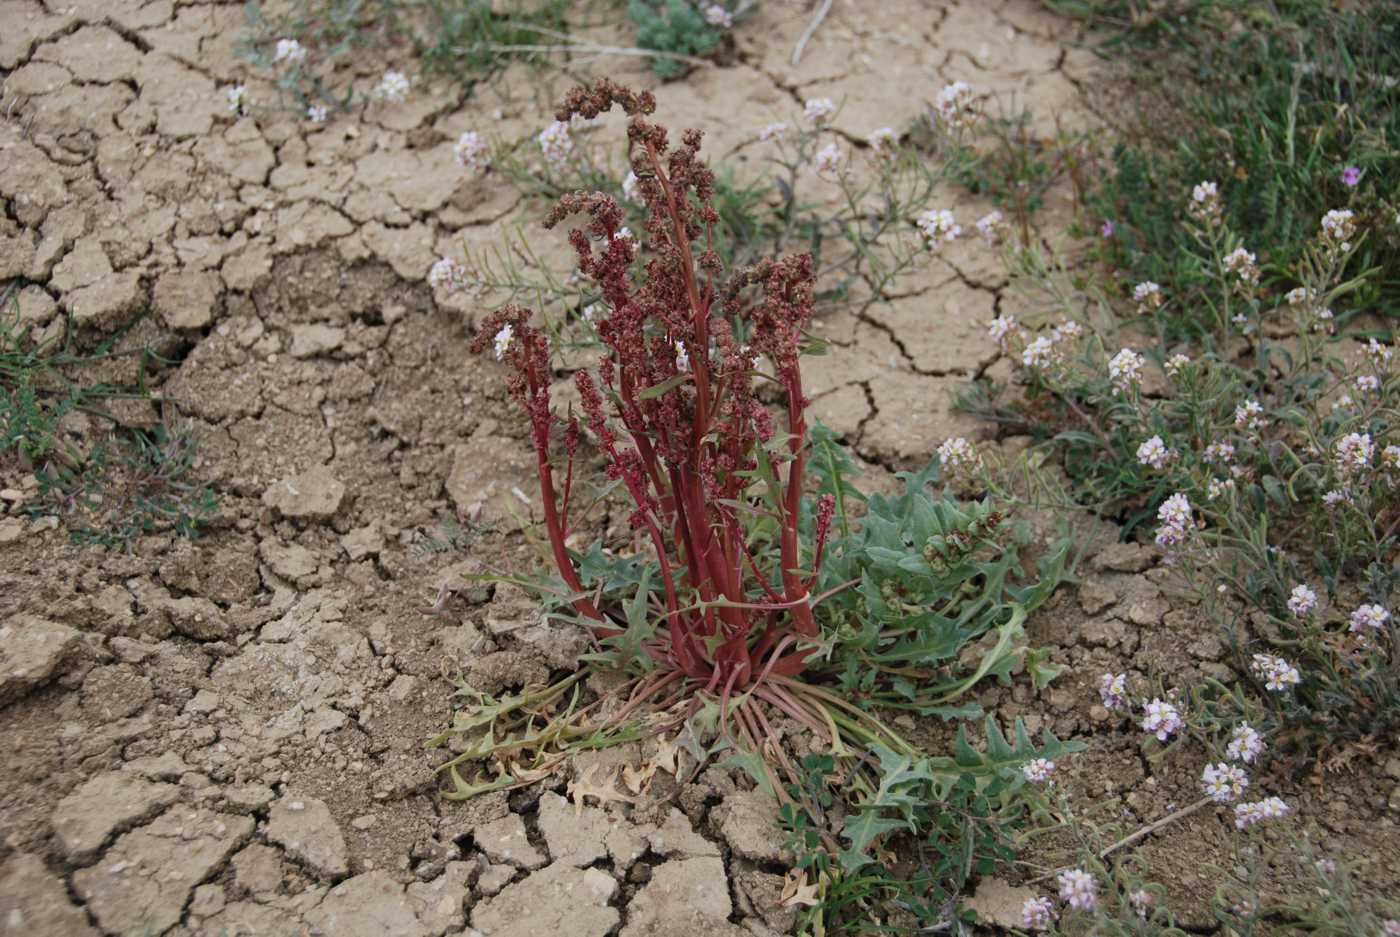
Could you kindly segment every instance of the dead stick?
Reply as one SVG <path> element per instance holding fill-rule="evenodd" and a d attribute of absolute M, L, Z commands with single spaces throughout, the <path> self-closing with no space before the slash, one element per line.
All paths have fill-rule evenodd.
<path fill-rule="evenodd" d="M 1133 833 L 1103 849 L 1097 856 L 1101 860 L 1121 849 L 1135 844 L 1157 830 L 1194 813 L 1212 802 L 1212 798 L 1207 796 L 1139 829 Z M 1031 880 L 1026 884 L 1034 884 L 1051 878 L 1070 867 L 1064 867 Z"/>
<path fill-rule="evenodd" d="M 693 56 L 661 50 L 654 50 L 635 47 L 624 47 L 606 46 L 578 39 L 541 27 L 527 27 L 531 30 L 565 40 L 558 44 L 505 44 L 487 43 L 477 47 L 490 51 L 507 52 L 543 52 L 547 53 L 572 52 L 650 57 L 676 60 L 703 67 L 716 67 L 714 62 Z M 459 49 L 454 51 L 470 51 Z"/>
<path fill-rule="evenodd" d="M 810 22 L 799 38 L 793 50 L 791 63 L 794 67 L 798 65 L 806 45 L 812 37 L 828 13 L 832 5 L 832 0 L 823 0 L 823 2 Z"/>

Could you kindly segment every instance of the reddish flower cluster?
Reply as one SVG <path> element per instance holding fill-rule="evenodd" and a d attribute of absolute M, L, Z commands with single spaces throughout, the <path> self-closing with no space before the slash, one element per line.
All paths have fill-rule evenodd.
<path fill-rule="evenodd" d="M 607 458 L 609 476 L 623 482 L 635 505 L 630 521 L 649 538 L 660 566 L 666 623 L 646 651 L 669 670 L 726 693 L 770 674 L 790 676 L 800 671 L 810 651 L 792 647 L 796 641 L 819 634 L 808 596 L 830 528 L 833 506 L 829 497 L 820 501 L 809 555 L 803 556 L 798 531 L 806 451 L 805 405 L 798 359 L 801 338 L 811 314 L 814 274 L 809 254 L 761 262 L 722 281 L 722 265 L 713 247 L 713 174 L 698 157 L 702 133 L 687 129 L 673 148 L 666 129 L 649 121 L 656 101 L 605 80 L 570 92 L 556 118 L 594 117 L 616 105 L 628 114 L 633 169 L 646 210 L 643 275 L 633 284 L 638 245 L 620 233 L 624 214 L 611 196 L 579 192 L 563 197 L 546 218 L 547 228 L 578 214 L 588 220 L 569 234 L 581 273 L 597 284 L 607 316 L 596 323 L 605 351 L 596 370 L 575 373 L 584 424 Z M 558 417 L 550 410 L 547 338 L 528 324 L 529 311 L 511 305 L 487 317 L 472 345 L 478 353 L 494 343 L 512 369 L 508 390 L 530 419 L 548 535 L 560 574 L 577 595 L 587 595 L 565 542 L 580 422 L 570 413 L 565 426 L 562 492 L 556 482 L 560 460 L 550 434 Z M 777 559 L 770 562 L 748 542 L 750 512 L 772 515 L 778 523 Z M 776 438 L 772 417 L 753 391 L 758 379 L 772 380 L 781 391 L 787 424 L 785 437 Z M 573 606 L 593 621 L 599 638 L 617 633 L 605 611 L 581 596 Z"/>

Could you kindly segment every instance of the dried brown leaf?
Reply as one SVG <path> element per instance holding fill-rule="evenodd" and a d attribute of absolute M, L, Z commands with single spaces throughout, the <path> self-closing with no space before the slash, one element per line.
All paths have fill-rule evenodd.
<path fill-rule="evenodd" d="M 648 788 L 657 770 L 657 766 L 653 761 L 639 767 L 624 766 L 622 770 L 622 779 L 627 788 L 634 794 L 641 794 L 644 789 Z"/>
<path fill-rule="evenodd" d="M 820 904 L 820 900 L 818 896 L 819 886 L 818 882 L 806 883 L 804 870 L 793 868 L 786 874 L 779 904 L 783 907 L 791 907 L 800 905 L 813 906 Z"/>
<path fill-rule="evenodd" d="M 590 797 L 597 798 L 600 807 L 610 800 L 628 803 L 636 803 L 635 799 L 616 790 L 611 770 L 601 779 L 594 778 L 601 766 L 594 764 L 575 777 L 567 787 L 568 796 L 573 800 L 577 816 L 581 816 L 585 798 Z"/>

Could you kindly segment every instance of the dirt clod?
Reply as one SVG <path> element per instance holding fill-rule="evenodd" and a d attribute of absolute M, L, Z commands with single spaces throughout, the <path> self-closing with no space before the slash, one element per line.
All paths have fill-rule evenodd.
<path fill-rule="evenodd" d="M 347 489 L 325 466 L 317 466 L 299 475 L 279 481 L 267 489 L 263 496 L 263 502 L 288 518 L 326 519 L 334 516 L 340 508 Z"/>
<path fill-rule="evenodd" d="M 23 853 L 14 853 L 0 868 L 0 916 L 7 931 L 35 935 L 63 935 L 67 937 L 97 937 L 98 932 L 91 927 L 82 911 L 71 903 L 62 881 L 50 872 L 38 857 Z"/>
<path fill-rule="evenodd" d="M 179 788 L 172 784 L 151 782 L 126 772 L 111 772 L 93 777 L 60 802 L 51 820 L 61 846 L 72 861 L 82 864 L 89 863 L 113 832 L 149 818 L 178 799 Z"/>
<path fill-rule="evenodd" d="M 529 842 L 523 820 L 517 814 L 509 814 L 505 817 L 477 826 L 473 835 L 478 846 L 492 861 L 528 869 L 536 869 L 545 865 L 548 859 Z"/>
<path fill-rule="evenodd" d="M 319 799 L 288 794 L 270 806 L 266 834 L 269 840 L 284 847 L 291 856 L 302 861 L 323 879 L 335 880 L 348 873 L 348 856 L 344 837 L 325 803 Z"/>
<path fill-rule="evenodd" d="M 725 923 L 733 910 L 723 863 L 718 857 L 700 857 L 667 862 L 655 868 L 650 881 L 639 890 L 629 906 L 628 924 L 621 933 L 621 937 L 645 937 L 664 929 L 690 928 L 690 933 L 708 933 L 708 928 Z"/>
<path fill-rule="evenodd" d="M 556 863 L 516 883 L 505 887 L 499 894 L 480 903 L 472 910 L 471 923 L 484 937 L 535 937 L 540 934 L 568 934 L 580 937 L 606 937 L 620 922 L 619 912 L 608 904 L 618 886 L 612 878 L 596 869 L 582 870 L 560 863 Z"/>
<path fill-rule="evenodd" d="M 16 699 L 51 679 L 69 653 L 79 641 L 79 632 L 70 627 L 28 615 L 18 615 L 0 627 L 0 704 Z"/>
<path fill-rule="evenodd" d="M 178 922 L 193 888 L 227 859 L 253 831 L 253 819 L 196 808 L 173 807 L 148 826 L 125 833 L 104 855 L 98 865 L 77 871 L 73 876 L 73 887 L 105 930 L 124 934 L 161 933 Z"/>
<path fill-rule="evenodd" d="M 403 886 L 385 871 L 375 870 L 354 877 L 331 889 L 319 906 L 306 915 L 307 922 L 322 933 L 348 937 L 380 937 L 389 933 L 406 937 L 431 937 L 433 932 L 419 920 Z"/>

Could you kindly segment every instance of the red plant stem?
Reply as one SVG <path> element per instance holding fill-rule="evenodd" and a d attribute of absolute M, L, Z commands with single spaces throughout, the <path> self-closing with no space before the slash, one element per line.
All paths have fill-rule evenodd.
<path fill-rule="evenodd" d="M 638 679 L 633 687 L 633 691 L 629 696 L 627 702 L 628 706 L 637 701 L 644 698 L 652 692 L 662 686 L 677 679 L 681 676 L 680 671 L 666 671 Z"/>
<path fill-rule="evenodd" d="M 701 441 L 708 431 L 709 417 L 709 377 L 707 368 L 702 362 L 708 361 L 708 333 L 707 310 L 702 304 L 694 276 L 694 261 L 675 191 L 661 165 L 660 159 L 652 142 L 648 140 L 645 145 L 653 170 L 665 196 L 672 221 L 674 246 L 681 256 L 680 269 L 693 315 L 695 331 L 695 347 L 688 350 L 692 362 L 702 363 L 694 368 L 696 380 L 696 418 L 694 423 L 693 448 L 698 453 Z"/>
<path fill-rule="evenodd" d="M 738 677 L 738 671 L 731 671 L 729 675 L 723 690 L 720 694 L 720 723 L 721 727 L 726 726 L 728 719 L 729 705 L 732 697 L 731 696 L 735 681 Z"/>
<path fill-rule="evenodd" d="M 679 606 L 674 579 L 654 513 L 646 507 L 648 500 L 644 491 L 637 488 L 635 480 L 625 479 L 629 491 L 638 507 L 647 519 L 647 523 L 659 561 L 668 604 L 668 626 L 672 636 L 672 648 L 683 668 L 689 673 L 698 675 L 697 669 L 703 658 L 677 610 Z M 633 383 L 629 369 L 624 365 L 621 370 L 621 390 L 624 406 L 620 408 L 624 423 L 642 459 L 653 487 L 664 500 L 667 488 L 662 484 L 655 451 L 646 435 L 644 426 L 634 424 L 641 412 L 635 401 Z M 620 461 L 615 446 L 608 445 L 609 455 L 615 463 Z"/>
<path fill-rule="evenodd" d="M 760 699 L 773 705 L 784 712 L 800 724 L 822 737 L 827 744 L 832 744 L 829 728 L 811 714 L 802 710 L 797 703 L 785 695 L 767 686 L 762 686 L 754 691 L 755 698 Z"/>
<path fill-rule="evenodd" d="M 689 520 L 685 500 L 681 498 L 673 498 L 677 539 L 683 546 L 692 586 L 698 591 L 703 602 L 712 602 L 714 595 L 710 578 L 705 575 L 704 558 L 696 544 Z M 703 615 L 704 623 L 703 634 L 710 635 L 715 633 L 713 609 L 707 605 Z M 672 491 L 685 492 L 681 471 L 673 467 L 670 471 Z M 702 525 L 701 532 L 706 529 Z"/>
<path fill-rule="evenodd" d="M 785 752 L 761 707 L 754 706 L 749 708 L 748 716 L 757 726 L 764 737 L 772 742 L 772 747 L 789 778 L 795 781 L 799 780 Z"/>
<path fill-rule="evenodd" d="M 784 603 L 785 599 L 773 591 L 766 578 L 759 570 L 751 552 L 745 542 L 741 538 L 738 542 L 742 552 L 742 556 L 748 560 L 751 570 L 763 590 L 774 603 Z"/>
<path fill-rule="evenodd" d="M 748 747 L 750 751 L 759 752 L 763 751 L 757 737 L 761 734 L 757 732 L 749 725 L 747 707 L 741 706 L 734 709 L 734 721 L 741 733 L 748 741 Z M 722 715 L 722 725 L 725 720 Z"/>
<path fill-rule="evenodd" d="M 683 619 L 679 610 L 679 602 L 668 556 L 665 551 L 662 536 L 654 521 L 650 516 L 651 512 L 647 510 L 647 525 L 659 562 L 666 593 L 669 629 L 672 638 L 671 648 L 678 665 L 689 674 L 699 675 L 702 657 L 689 630 L 683 626 Z M 646 503 L 639 499 L 638 504 Z"/>
<path fill-rule="evenodd" d="M 677 200 L 677 194 L 662 166 L 654 146 L 649 140 L 646 144 L 647 154 L 666 200 L 673 227 L 672 243 L 680 258 L 679 268 L 691 309 L 694 332 L 693 347 L 688 349 L 696 388 L 696 405 L 689 462 L 684 471 L 673 476 L 672 490 L 680 523 L 689 535 L 684 539 L 696 586 L 705 601 L 713 599 L 712 582 L 731 602 L 742 598 L 737 578 L 726 575 L 726 565 L 712 548 L 712 533 L 707 522 L 703 524 L 697 522 L 707 516 L 701 495 L 699 458 L 704 437 L 708 433 L 711 409 L 708 360 L 708 305 L 700 296 L 694 276 L 694 261 Z M 730 610 L 721 608 L 720 615 L 733 633 L 747 635 L 746 619 Z M 714 615 L 706 610 L 705 621 L 707 634 L 715 634 Z M 736 658 L 736 648 L 727 645 L 723 657 Z M 702 563 L 708 567 L 708 578 L 700 568 Z"/>
<path fill-rule="evenodd" d="M 785 635 L 778 644 L 769 662 L 759 674 L 755 680 L 755 684 L 761 684 L 771 671 L 777 659 L 781 653 L 789 643 L 795 642 L 795 636 L 789 635 Z M 754 659 L 758 659 L 757 654 Z"/>
<path fill-rule="evenodd" d="M 647 506 L 649 502 L 639 480 L 624 473 L 624 481 L 644 521 L 658 558 L 666 595 L 669 627 L 673 638 L 671 651 L 680 667 L 689 674 L 699 675 L 701 656 L 687 630 L 681 626 L 678 597 L 664 541 L 653 514 Z M 537 460 L 540 466 L 541 489 L 545 502 L 546 522 L 554 548 L 556 563 L 569 584 L 577 591 L 583 590 L 559 532 L 558 518 L 554 508 L 554 492 L 548 459 L 547 434 L 542 445 L 538 427 L 536 433 Z M 608 454 L 618 464 L 621 460 L 614 444 L 606 443 Z M 615 629 L 607 632 L 604 636 L 622 633 Z M 533 386 L 534 372 L 531 366 L 530 377 Z"/>
<path fill-rule="evenodd" d="M 562 534 L 566 541 L 569 534 L 568 516 L 572 490 L 574 463 L 574 454 L 569 452 L 566 470 L 562 503 L 560 511 Z"/>
<path fill-rule="evenodd" d="M 586 593 L 564 542 L 565 535 L 558 511 L 548 444 L 548 426 L 539 426 L 539 421 L 535 421 L 534 429 L 537 469 L 545 517 L 545 524 L 555 562 L 567 584 L 576 593 Z M 599 622 L 606 622 L 606 618 L 586 596 L 581 595 L 570 602 L 580 614 Z M 532 365 L 527 372 L 527 385 L 533 395 L 539 387 L 538 378 Z M 608 627 L 598 627 L 593 629 L 595 635 L 600 638 L 621 634 L 621 630 Z"/>
<path fill-rule="evenodd" d="M 797 526 L 806 455 L 806 427 L 800 375 L 794 366 L 786 381 L 788 402 L 789 448 L 792 458 L 787 479 L 785 513 L 782 524 L 781 545 L 782 575 L 786 594 L 791 600 L 807 595 L 806 587 L 798 573 L 800 563 Z M 803 604 L 793 607 L 791 614 L 799 632 L 810 637 L 817 637 L 819 630 L 810 606 Z"/>
<path fill-rule="evenodd" d="M 777 661 L 772 669 L 775 676 L 791 677 L 800 673 L 806 668 L 806 659 L 816 652 L 817 648 L 808 648 L 789 655 Z"/>
<path fill-rule="evenodd" d="M 612 718 L 619 721 L 623 719 L 650 699 L 675 680 L 684 678 L 684 674 L 678 670 L 671 670 L 660 679 L 655 681 L 643 692 L 636 693 L 628 701 Z"/>

